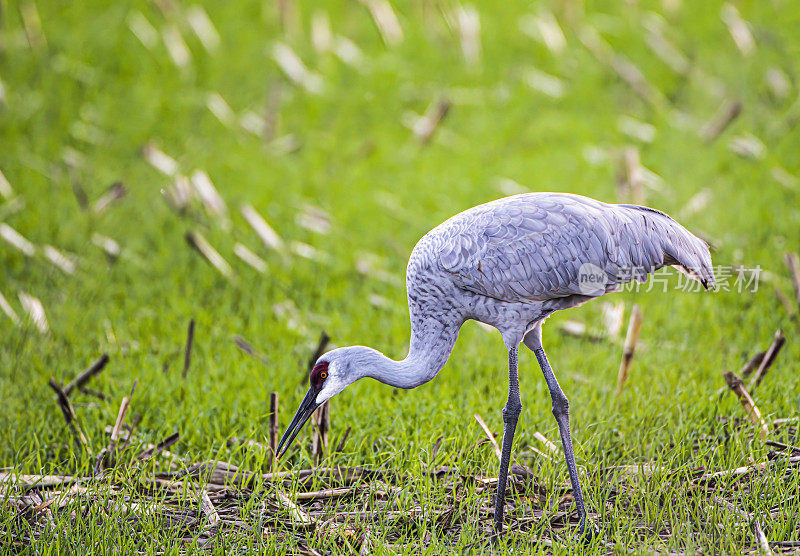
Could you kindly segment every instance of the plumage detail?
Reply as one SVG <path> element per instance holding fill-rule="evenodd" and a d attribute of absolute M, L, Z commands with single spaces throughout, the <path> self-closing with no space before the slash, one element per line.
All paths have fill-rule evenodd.
<path fill-rule="evenodd" d="M 430 320 L 458 329 L 465 319 L 479 320 L 498 328 L 508 342 L 519 342 L 535 323 L 554 311 L 571 307 L 620 288 L 625 282 L 646 280 L 648 274 L 666 265 L 674 265 L 711 289 L 715 285 L 708 246 L 663 212 L 644 206 L 608 204 L 578 195 L 562 193 L 529 193 L 504 198 L 471 208 L 440 224 L 421 239 L 412 252 L 407 271 L 407 284 L 412 325 L 412 353 L 424 344 L 443 342 L 438 346 L 424 346 L 428 350 L 441 350 L 447 354 L 435 362 L 443 364 L 450 352 L 455 336 L 432 332 Z"/>
<path fill-rule="evenodd" d="M 420 243 L 422 250 L 439 243 L 438 262 L 456 285 L 464 290 L 508 302 L 526 303 L 573 295 L 586 295 L 586 289 L 581 282 L 581 265 L 592 265 L 607 272 L 606 289 L 596 291 L 599 295 L 633 279 L 644 279 L 648 273 L 670 264 L 681 267 L 709 287 L 713 287 L 714 280 L 709 251 L 704 243 L 664 213 L 655 209 L 633 205 L 611 205 L 576 195 L 556 193 L 529 193 L 506 198 L 475 207 L 455 216 L 430 232 L 428 240 Z M 480 261 L 482 272 L 475 272 Z M 416 278 L 409 273 L 409 280 Z"/>

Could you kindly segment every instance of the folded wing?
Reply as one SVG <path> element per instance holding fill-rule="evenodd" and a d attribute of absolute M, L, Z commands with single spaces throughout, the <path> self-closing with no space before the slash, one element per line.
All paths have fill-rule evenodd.
<path fill-rule="evenodd" d="M 602 295 L 633 279 L 644 281 L 648 273 L 669 264 L 679 266 L 706 285 L 714 285 L 707 246 L 664 213 L 636 205 L 610 205 L 576 195 L 539 193 L 519 195 L 477 207 L 454 218 L 440 231 L 444 235 L 439 256 L 440 266 L 452 275 L 455 282 L 465 290 L 509 302 L 541 301 L 574 295 Z"/>

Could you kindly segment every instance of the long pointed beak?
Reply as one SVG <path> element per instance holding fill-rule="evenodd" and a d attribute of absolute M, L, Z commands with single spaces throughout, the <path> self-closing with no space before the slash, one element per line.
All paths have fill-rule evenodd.
<path fill-rule="evenodd" d="M 276 456 L 278 458 L 282 457 L 288 449 L 306 422 L 320 404 L 316 404 L 316 398 L 318 391 L 313 388 L 310 388 L 300 405 L 291 423 L 281 439 L 277 449 Z"/>

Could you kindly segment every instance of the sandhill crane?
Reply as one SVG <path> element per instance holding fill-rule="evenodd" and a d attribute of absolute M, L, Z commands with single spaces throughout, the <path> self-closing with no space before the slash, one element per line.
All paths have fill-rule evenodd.
<path fill-rule="evenodd" d="M 513 438 L 521 408 L 517 368 L 517 349 L 521 342 L 535 353 L 551 395 L 552 411 L 558 425 L 579 518 L 578 538 L 591 539 L 594 527 L 587 527 L 585 506 L 575 461 L 569 425 L 569 404 L 551 368 L 541 342 L 541 323 L 555 311 L 574 307 L 609 292 L 616 291 L 626 282 L 646 279 L 648 273 L 670 264 L 701 282 L 706 289 L 715 287 L 708 246 L 665 213 L 645 206 L 603 203 L 583 196 L 561 193 L 527 193 L 499 199 L 467 210 L 451 218 L 427 233 L 414 247 L 407 266 L 407 293 L 411 324 L 410 348 L 406 358 L 397 362 L 366 346 L 339 347 L 319 357 L 310 375 L 310 387 L 279 444 L 278 454 L 283 455 L 313 411 L 353 382 L 368 376 L 395 388 L 413 389 L 433 379 L 448 360 L 462 324 L 470 318 L 498 328 L 508 351 L 509 394 L 502 414 L 504 425 L 500 468 L 495 501 L 494 524 L 495 536 L 502 532 L 505 493 Z"/>

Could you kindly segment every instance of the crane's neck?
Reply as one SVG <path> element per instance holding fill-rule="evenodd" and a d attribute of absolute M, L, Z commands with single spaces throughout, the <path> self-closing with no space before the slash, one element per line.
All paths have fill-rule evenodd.
<path fill-rule="evenodd" d="M 436 318 L 430 315 L 423 316 L 415 315 L 412 309 L 411 322 L 411 337 L 408 355 L 403 360 L 395 361 L 375 350 L 364 368 L 366 375 L 390 386 L 407 389 L 416 387 L 429 381 L 435 377 L 449 358 L 458 335 L 462 322 L 445 318 Z"/>

